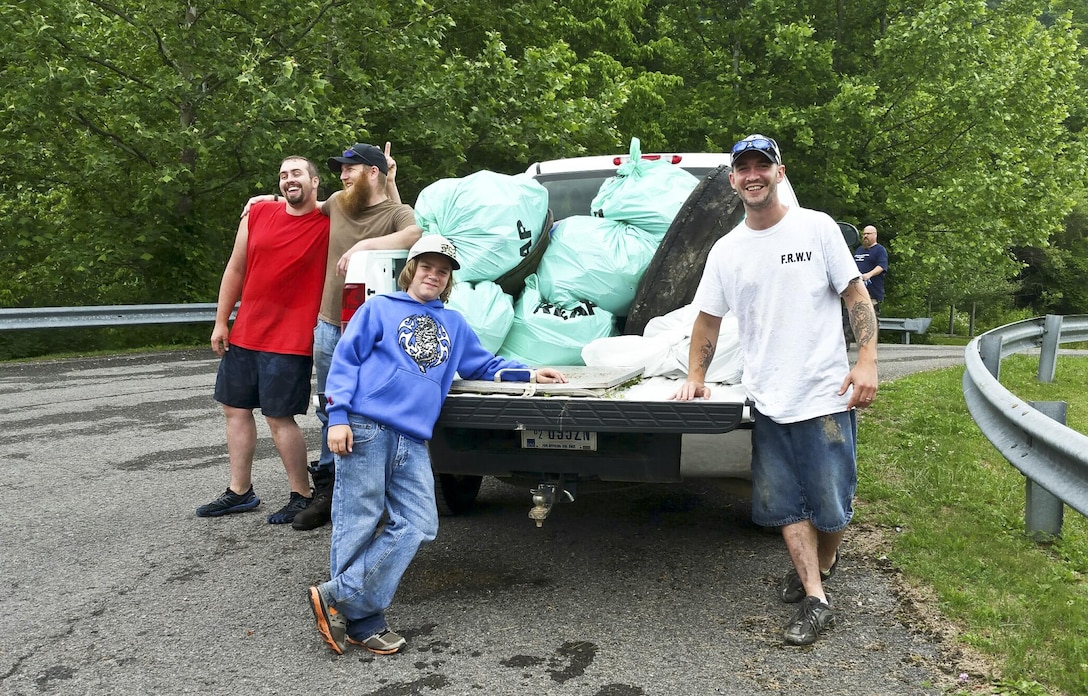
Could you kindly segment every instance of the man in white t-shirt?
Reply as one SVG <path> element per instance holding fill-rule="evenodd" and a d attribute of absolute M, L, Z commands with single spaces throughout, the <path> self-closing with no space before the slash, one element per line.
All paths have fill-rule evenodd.
<path fill-rule="evenodd" d="M 752 465 L 753 488 L 752 517 L 758 525 L 781 528 L 793 565 L 778 588 L 782 601 L 801 603 L 783 634 L 787 644 L 811 645 L 836 618 L 822 583 L 830 578 L 838 565 L 838 549 L 852 514 L 852 500 L 856 486 L 856 408 L 869 407 L 877 390 L 877 318 L 849 248 L 844 243 L 838 226 L 827 214 L 781 203 L 777 189 L 786 172 L 775 140 L 756 134 L 734 144 L 729 179 L 745 207 L 746 219 L 712 247 L 693 303 L 699 311 L 692 332 L 688 379 L 673 398 L 684 400 L 710 396 L 704 378 L 715 351 L 721 317 L 731 310 L 736 315 L 744 361 L 743 385 L 753 406 Z M 858 361 L 851 370 L 841 326 L 840 297 L 845 301 L 858 347 Z"/>

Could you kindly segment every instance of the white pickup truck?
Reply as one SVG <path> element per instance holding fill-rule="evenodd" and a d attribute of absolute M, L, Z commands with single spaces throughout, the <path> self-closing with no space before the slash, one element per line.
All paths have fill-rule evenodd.
<path fill-rule="evenodd" d="M 529 516 L 539 527 L 557 502 L 575 500 L 579 484 L 594 485 L 598 482 L 659 483 L 695 479 L 717 479 L 746 491 L 750 485 L 750 417 L 740 385 L 712 385 L 712 399 L 684 402 L 669 400 L 679 382 L 662 377 L 643 379 L 637 370 L 560 366 L 571 380 L 565 385 L 456 381 L 442 409 L 430 445 L 439 509 L 446 514 L 462 514 L 472 508 L 485 475 L 526 487 L 533 499 Z M 718 153 L 643 154 L 682 167 L 702 180 L 677 215 L 641 281 L 624 328 L 625 333 L 641 333 L 648 319 L 691 303 L 710 246 L 743 218 L 743 208 L 728 183 L 729 155 Z M 527 171 L 549 191 L 549 221 L 588 212 L 599 188 L 630 156 L 620 155 L 561 159 L 533 164 Z M 371 257 L 366 271 L 353 259 L 345 286 L 345 312 L 371 294 L 390 291 L 397 263 L 388 254 Z M 497 281 L 517 283 L 534 269 L 545 244 L 536 243 L 521 266 Z M 797 200 L 787 179 L 779 189 L 784 201 L 794 206 Z M 359 281 L 370 275 L 371 283 L 364 291 Z"/>

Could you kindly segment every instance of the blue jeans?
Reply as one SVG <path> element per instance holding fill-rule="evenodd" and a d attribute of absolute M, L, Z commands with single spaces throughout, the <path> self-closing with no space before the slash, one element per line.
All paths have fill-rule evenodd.
<path fill-rule="evenodd" d="M 314 330 L 313 358 L 316 375 L 316 388 L 319 395 L 324 394 L 327 379 L 336 346 L 342 334 L 340 327 L 319 319 Z M 334 457 L 327 444 L 328 417 L 324 409 L 324 404 L 320 404 L 316 410 L 317 416 L 321 424 L 321 449 L 318 464 L 312 469 L 316 472 L 322 470 L 331 472 L 334 468 Z"/>
<path fill-rule="evenodd" d="M 752 519 L 758 526 L 779 527 L 809 519 L 819 531 L 834 532 L 844 529 L 852 518 L 852 502 L 857 482 L 856 455 L 856 412 L 851 410 L 793 423 L 780 424 L 753 409 L 752 460 Z"/>
<path fill-rule="evenodd" d="M 438 514 L 435 500 L 433 475 L 426 444 L 359 415 L 351 414 L 349 420 L 353 435 L 352 453 L 336 457 L 336 472 L 332 503 L 332 531 L 330 558 L 330 580 L 319 587 L 323 594 L 348 621 L 348 636 L 361 641 L 387 627 L 384 612 L 391 603 L 401 578 L 420 547 L 432 541 L 438 531 Z M 378 526 L 384 510 L 389 519 L 379 533 Z"/>

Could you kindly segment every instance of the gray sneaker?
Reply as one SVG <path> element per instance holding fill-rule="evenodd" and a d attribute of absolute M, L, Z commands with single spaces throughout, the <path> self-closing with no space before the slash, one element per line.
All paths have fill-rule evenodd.
<path fill-rule="evenodd" d="M 328 605 L 319 588 L 311 585 L 308 592 L 308 596 L 315 618 L 318 630 L 324 640 L 336 654 L 343 654 L 346 639 L 347 623 L 342 615 Z"/>
<path fill-rule="evenodd" d="M 794 603 L 798 602 L 806 596 L 804 587 L 795 569 L 791 568 L 784 577 L 779 586 L 779 596 L 782 601 L 788 603 Z M 831 567 L 827 573 L 821 571 L 820 576 L 822 582 L 826 582 L 834 576 L 840 559 L 840 554 L 836 553 L 835 559 Z"/>
<path fill-rule="evenodd" d="M 400 635 L 387 628 L 363 640 L 355 640 L 349 636 L 346 641 L 354 645 L 359 645 L 376 654 L 385 655 L 396 653 L 406 644 L 406 640 Z"/>
<path fill-rule="evenodd" d="M 835 624 L 835 616 L 829 604 L 824 602 L 813 596 L 807 596 L 802 602 L 784 632 L 784 639 L 787 644 L 794 645 L 809 645 L 815 643 L 821 633 Z"/>

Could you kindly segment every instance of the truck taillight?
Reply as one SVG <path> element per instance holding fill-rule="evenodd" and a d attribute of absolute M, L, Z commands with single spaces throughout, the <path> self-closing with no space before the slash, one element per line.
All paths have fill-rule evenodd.
<path fill-rule="evenodd" d="M 355 313 L 364 302 L 366 297 L 366 287 L 365 283 L 345 283 L 342 294 L 341 327 L 345 327 Z"/>

